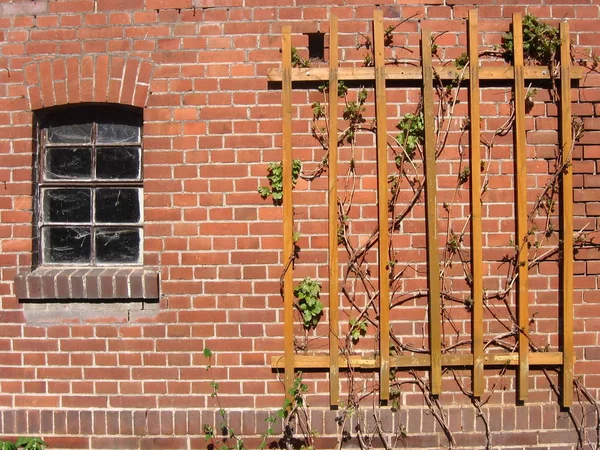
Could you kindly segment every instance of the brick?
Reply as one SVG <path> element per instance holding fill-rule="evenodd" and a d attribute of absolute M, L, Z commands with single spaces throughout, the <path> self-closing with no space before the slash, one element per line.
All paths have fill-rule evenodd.
<path fill-rule="evenodd" d="M 122 449 L 139 448 L 139 439 L 136 437 L 91 437 L 91 444 L 93 448 L 104 449 Z"/>
<path fill-rule="evenodd" d="M 141 9 L 143 6 L 143 0 L 99 0 L 97 4 L 97 11 L 113 11 L 130 10 Z"/>
<path fill-rule="evenodd" d="M 292 44 L 307 56 L 307 32 L 323 31 L 328 47 L 328 15 L 334 13 L 340 18 L 340 58 L 354 57 L 360 66 L 365 48 L 355 49 L 361 33 L 370 36 L 373 5 L 363 0 L 335 1 L 325 9 L 318 1 L 257 0 L 108 0 L 46 1 L 0 3 L 1 66 L 0 95 L 0 203 L 0 322 L 0 379 L 3 434 L 39 432 L 56 448 L 205 448 L 202 425 L 220 423 L 209 381 L 220 381 L 222 403 L 248 448 L 257 448 L 267 413 L 281 406 L 284 388 L 269 365 L 283 350 L 283 308 L 280 293 L 283 211 L 258 195 L 270 162 L 281 161 L 282 133 L 281 85 L 267 82 L 266 70 L 280 67 L 281 26 L 292 25 Z M 34 183 L 33 109 L 82 102 L 120 103 L 144 109 L 144 267 L 33 270 Z M 556 23 L 565 16 L 570 19 L 574 56 L 596 49 L 598 7 L 557 0 L 519 5 L 469 1 L 447 5 L 435 0 L 408 5 L 382 0 L 386 28 L 405 19 L 394 33 L 396 48 L 386 56 L 419 64 L 420 27 L 435 29 L 441 57 L 452 59 L 466 49 L 465 19 L 469 8 L 478 8 L 481 49 L 500 44 L 513 12 L 525 10 Z M 484 284 L 488 295 L 504 288 L 508 266 L 502 262 L 515 231 L 513 134 L 492 137 L 510 114 L 511 83 L 485 82 L 481 90 L 482 136 L 496 145 L 485 155 L 487 191 L 482 197 L 484 230 Z M 528 404 L 516 406 L 513 370 L 498 377 L 486 372 L 489 418 L 493 445 L 509 449 L 529 447 L 570 448 L 574 440 L 570 421 L 558 419 L 548 384 L 534 367 Z M 426 250 L 423 198 L 393 235 L 398 304 L 391 311 L 393 330 L 404 344 L 426 348 L 423 323 L 427 315 Z M 460 299 L 470 295 L 463 269 L 469 270 L 469 185 L 456 186 L 458 173 L 468 162 L 468 136 L 453 129 L 437 162 L 439 251 L 443 259 L 447 230 L 465 230 L 463 250 L 447 267 L 442 259 L 446 287 Z M 585 79 L 573 84 L 574 114 L 582 116 L 587 133 L 574 149 L 574 226 L 595 236 L 598 196 L 597 95 L 600 76 L 586 69 Z M 294 193 L 294 227 L 303 233 L 293 278 L 317 277 L 327 290 L 327 172 L 321 179 L 297 184 Z M 593 395 L 597 389 L 597 284 L 599 252 L 592 247 L 578 249 L 575 258 L 575 334 L 576 374 Z M 340 145 L 340 191 L 347 161 L 356 158 L 355 206 L 348 211 L 352 248 L 364 245 L 377 227 L 375 145 L 371 134 L 358 137 L 357 146 Z M 529 208 L 545 186 L 556 155 L 558 111 L 542 84 L 527 119 Z M 400 370 L 402 407 L 397 413 L 381 410 L 381 426 L 387 434 L 406 424 L 411 449 L 448 446 L 439 426 L 423 403 L 423 396 Z M 557 319 L 558 274 L 555 257 L 530 271 L 531 311 L 536 311 L 533 343 L 558 348 Z M 324 100 L 314 84 L 293 84 L 293 152 L 311 171 L 326 154 L 310 134 L 311 102 Z M 485 447 L 482 422 L 446 372 L 443 394 L 438 397 L 459 447 Z M 307 370 L 304 376 L 320 448 L 336 447 L 340 411 L 329 410 L 327 372 Z M 391 137 L 398 117 L 414 111 L 420 101 L 420 85 L 394 81 L 386 92 Z M 446 344 L 469 337 L 470 311 L 445 299 L 445 314 L 452 316 L 457 336 L 444 321 Z M 307 352 L 326 352 L 327 326 L 325 322 L 306 334 L 299 324 L 294 336 L 309 343 Z M 508 329 L 489 315 L 496 311 L 508 323 L 503 303 L 490 296 L 486 313 L 486 337 Z M 399 215 L 414 194 L 405 175 L 421 182 L 422 161 L 402 174 Z M 343 446 L 360 446 L 354 437 L 359 416 L 372 428 L 372 411 L 361 410 L 346 422 L 352 438 Z M 351 349 L 357 354 L 372 354 L 374 328 Z M 373 289 L 378 285 L 375 245 L 367 257 Z M 462 122 L 468 106 L 465 84 L 455 108 Z M 365 125 L 374 117 L 373 89 L 369 84 Z M 205 370 L 204 347 L 214 349 L 213 374 Z M 372 375 L 366 370 L 353 372 L 359 384 Z M 346 269 L 347 257 L 340 246 L 341 267 Z M 442 203 L 453 203 L 449 220 Z M 540 251 L 558 244 L 554 236 Z M 282 434 L 279 420 L 273 445 Z M 347 332 L 346 317 L 339 329 Z M 506 300 L 514 311 L 512 294 Z M 418 291 L 418 298 L 403 299 Z"/>
<path fill-rule="evenodd" d="M 28 15 L 41 14 L 47 12 L 48 8 L 48 1 L 37 1 L 32 3 L 24 2 L 12 3 L 8 3 L 1 5 L 2 11 L 2 16 L 8 17 L 9 16 Z"/>
<path fill-rule="evenodd" d="M 44 441 L 49 446 L 53 448 L 89 448 L 89 443 L 90 439 L 86 437 L 64 436 L 57 437 L 55 436 L 44 437 Z"/>

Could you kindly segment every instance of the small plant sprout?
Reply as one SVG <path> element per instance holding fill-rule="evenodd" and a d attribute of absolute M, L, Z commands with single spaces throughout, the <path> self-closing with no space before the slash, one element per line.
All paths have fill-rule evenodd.
<path fill-rule="evenodd" d="M 353 343 L 356 344 L 360 339 L 360 338 L 365 336 L 367 331 L 367 323 L 365 319 L 359 320 L 355 318 L 351 318 L 349 322 L 349 326 L 350 328 L 349 333 Z"/>
<path fill-rule="evenodd" d="M 320 300 L 321 284 L 318 282 L 307 277 L 294 289 L 294 295 L 298 300 L 297 306 L 302 316 L 303 324 L 306 329 L 308 329 L 316 327 L 320 320 L 323 310 L 323 305 Z"/>
<path fill-rule="evenodd" d="M 523 37 L 523 51 L 524 57 L 539 64 L 546 65 L 553 63 L 560 45 L 560 37 L 557 29 L 541 21 L 531 14 L 525 14 L 522 21 Z M 514 50 L 513 32 L 509 32 L 503 35 L 502 41 L 503 55 L 506 61 L 511 61 Z"/>
<path fill-rule="evenodd" d="M 422 145 L 424 141 L 425 132 L 424 117 L 422 111 L 417 114 L 406 114 L 398 124 L 396 127 L 401 133 L 395 138 L 399 145 L 403 147 L 406 155 L 409 159 L 413 159 L 416 151 L 417 147 Z"/>
<path fill-rule="evenodd" d="M 0 441 L 0 450 L 17 450 L 21 449 L 32 450 L 44 450 L 48 445 L 39 437 L 18 437 L 15 443 L 8 441 Z"/>
<path fill-rule="evenodd" d="M 291 52 L 291 59 L 292 67 L 306 68 L 310 67 L 310 61 L 307 59 L 303 58 L 295 47 L 292 47 Z"/>
<path fill-rule="evenodd" d="M 273 204 L 277 206 L 281 205 L 283 201 L 283 166 L 281 162 L 277 163 L 270 163 L 268 167 L 268 173 L 267 178 L 269 182 L 269 187 L 263 186 L 258 187 L 258 191 L 262 198 L 265 199 L 272 195 Z M 294 159 L 292 163 L 292 181 L 294 187 L 296 184 L 302 168 L 302 164 L 300 160 Z"/>

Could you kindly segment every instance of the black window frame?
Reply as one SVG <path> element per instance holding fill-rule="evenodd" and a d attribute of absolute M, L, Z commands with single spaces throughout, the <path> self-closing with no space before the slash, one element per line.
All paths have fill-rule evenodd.
<path fill-rule="evenodd" d="M 85 104 L 51 108 L 36 113 L 34 117 L 36 158 L 35 182 L 35 239 L 37 243 L 34 256 L 34 265 L 44 267 L 137 267 L 143 265 L 143 161 L 144 155 L 142 142 L 143 130 L 143 115 L 141 109 L 122 105 L 101 104 Z M 57 189 L 67 189 L 86 190 L 90 193 L 89 218 L 87 222 L 69 221 L 61 222 L 49 219 L 44 203 L 46 195 Z M 46 237 L 52 228 L 59 230 L 85 228 L 88 232 L 90 255 L 86 261 L 68 260 L 63 261 L 49 260 L 52 250 L 46 243 Z M 51 150 L 68 148 L 89 149 L 91 159 L 89 176 L 65 178 L 47 176 L 47 158 Z M 132 219 L 124 222 L 108 222 L 97 219 L 99 208 L 95 198 L 101 191 L 108 195 L 112 189 L 128 190 L 133 195 L 137 192 L 137 221 Z M 110 149 L 130 148 L 129 154 L 134 155 L 137 150 L 137 177 L 120 178 L 98 177 L 98 153 L 111 154 Z M 124 252 L 120 256 L 126 260 L 100 261 L 96 241 L 104 238 L 106 242 L 110 242 L 111 233 L 122 246 L 133 230 L 137 233 L 137 258 L 133 259 Z M 64 125 L 91 124 L 91 139 L 86 143 L 51 143 L 48 137 L 50 128 Z M 114 123 L 130 125 L 137 129 L 137 138 L 135 142 L 98 142 L 98 123 Z M 104 156 L 104 166 L 111 159 Z M 104 170 L 104 175 L 110 171 Z M 135 244 L 132 248 L 135 254 Z"/>

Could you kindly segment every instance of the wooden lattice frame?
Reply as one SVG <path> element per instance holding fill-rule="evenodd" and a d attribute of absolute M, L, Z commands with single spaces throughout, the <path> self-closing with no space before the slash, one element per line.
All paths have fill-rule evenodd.
<path fill-rule="evenodd" d="M 335 15 L 330 18 L 330 55 L 329 68 L 292 68 L 291 27 L 285 26 L 282 31 L 282 68 L 269 71 L 269 80 L 282 82 L 283 100 L 283 191 L 284 238 L 283 261 L 290 261 L 293 256 L 292 153 L 292 81 L 329 81 L 329 92 L 337 92 L 338 81 L 371 81 L 375 84 L 377 131 L 378 221 L 380 230 L 388 229 L 387 196 L 387 163 L 386 147 L 385 80 L 420 81 L 423 92 L 423 105 L 425 124 L 425 180 L 430 354 L 392 356 L 389 352 L 389 301 L 380 303 L 380 357 L 371 358 L 358 355 L 346 357 L 339 354 L 338 322 L 339 312 L 339 273 L 337 231 L 337 175 L 338 145 L 336 134 L 330 132 L 329 149 L 329 218 L 329 286 L 330 312 L 329 355 L 298 355 L 294 353 L 293 310 L 293 267 L 288 265 L 283 277 L 285 358 L 273 357 L 272 367 L 285 369 L 286 393 L 292 385 L 296 369 L 328 369 L 330 376 L 330 405 L 339 405 L 339 370 L 349 366 L 380 371 L 380 400 L 387 401 L 390 395 L 389 368 L 425 368 L 430 370 L 432 394 L 441 394 L 442 367 L 472 367 L 473 395 L 482 396 L 484 389 L 484 366 L 518 366 L 518 400 L 527 401 L 529 366 L 561 367 L 562 371 L 561 405 L 568 408 L 572 404 L 574 355 L 573 340 L 573 191 L 572 170 L 564 170 L 561 176 L 561 234 L 560 301 L 562 313 L 561 336 L 562 352 L 529 353 L 528 268 L 527 246 L 520 246 L 517 298 L 518 325 L 521 331 L 518 341 L 518 353 L 485 354 L 483 343 L 483 309 L 482 232 L 481 213 L 480 126 L 478 120 L 470 120 L 470 175 L 472 296 L 472 354 L 441 354 L 441 302 L 437 250 L 437 231 L 433 77 L 434 73 L 442 80 L 453 80 L 459 75 L 457 69 L 432 65 L 431 31 L 423 28 L 421 35 L 422 67 L 385 67 L 383 15 L 382 10 L 375 10 L 373 27 L 374 67 L 338 68 L 338 24 Z M 551 75 L 547 67 L 523 65 L 522 14 L 513 14 L 514 57 L 512 66 L 479 67 L 478 48 L 478 18 L 475 10 L 470 10 L 468 18 L 468 38 L 469 72 L 462 75 L 469 83 L 469 117 L 479 117 L 480 101 L 478 93 L 480 80 L 504 82 L 514 79 L 515 119 L 515 143 L 517 232 L 515 242 L 525 242 L 527 231 L 526 167 L 525 138 L 525 80 L 549 80 Z M 567 150 L 572 147 L 571 80 L 582 78 L 582 68 L 571 65 L 569 31 L 568 22 L 560 22 L 560 149 Z M 389 239 L 388 233 L 381 233 L 379 241 L 379 272 L 380 299 L 389 299 L 388 251 Z M 337 96 L 331 95 L 329 101 L 330 130 L 337 129 Z M 570 159 L 569 151 L 561 151 L 564 168 Z"/>

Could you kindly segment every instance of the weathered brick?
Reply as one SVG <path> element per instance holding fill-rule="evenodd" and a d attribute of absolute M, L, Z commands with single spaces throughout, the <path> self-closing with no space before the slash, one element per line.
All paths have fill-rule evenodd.
<path fill-rule="evenodd" d="M 209 382 L 214 376 L 233 427 L 246 438 L 246 448 L 258 448 L 267 412 L 282 405 L 284 388 L 270 368 L 271 358 L 283 355 L 283 310 L 279 280 L 283 266 L 282 209 L 259 197 L 257 187 L 265 184 L 268 164 L 282 160 L 282 85 L 267 81 L 267 70 L 281 67 L 281 26 L 292 25 L 292 43 L 301 55 L 308 56 L 308 33 L 325 33 L 325 61 L 312 61 L 313 67 L 326 67 L 329 56 L 329 13 L 339 16 L 341 59 L 356 58 L 350 65 L 361 66 L 367 49 L 355 47 L 371 34 L 374 5 L 362 0 L 334 1 L 325 8 L 317 1 L 257 0 L 88 0 L 44 2 L 8 2 L 0 5 L 1 62 L 0 83 L 0 176 L 5 184 L 0 199 L 0 295 L 2 330 L 0 334 L 0 406 L 6 409 L 0 422 L 3 434 L 40 432 L 55 448 L 180 448 L 205 446 L 202 424 L 218 425 L 220 419 Z M 144 269 L 127 267 L 120 270 L 63 268 L 20 275 L 32 267 L 34 191 L 33 123 L 39 118 L 31 110 L 82 102 L 119 103 L 144 109 Z M 466 49 L 465 19 L 470 8 L 478 8 L 481 51 L 501 44 L 513 13 L 526 11 L 554 24 L 566 17 L 570 20 L 574 57 L 594 64 L 589 52 L 597 53 L 597 7 L 560 0 L 523 4 L 468 0 L 446 5 L 439 0 L 418 1 L 414 6 L 383 0 L 384 27 L 392 26 L 395 48 L 385 56 L 419 65 L 420 28 L 433 28 L 439 56 L 450 63 Z M 514 328 L 508 317 L 517 311 L 509 295 L 507 309 L 492 295 L 505 287 L 515 236 L 514 132 L 496 134 L 511 114 L 512 84 L 487 81 L 480 88 L 482 143 L 495 142 L 488 152 L 482 145 L 486 191 L 482 197 L 484 284 L 486 291 L 485 340 Z M 458 131 L 468 114 L 467 82 L 453 108 L 459 117 L 436 164 L 438 196 L 438 244 L 445 289 L 453 291 L 445 301 L 444 345 L 470 340 L 470 314 L 460 302 L 471 295 L 464 276 L 470 269 L 469 183 L 458 184 L 458 176 L 468 164 L 468 135 Z M 492 432 L 492 445 L 505 449 L 538 446 L 555 450 L 576 446 L 571 423 L 557 416 L 548 385 L 536 368 L 531 370 L 530 404 L 516 406 L 513 370 L 495 378 L 488 367 L 484 407 Z M 393 331 L 404 345 L 427 347 L 427 302 L 425 213 L 422 197 L 393 234 L 394 273 L 399 274 L 391 314 Z M 573 113 L 583 117 L 585 133 L 573 152 L 575 228 L 595 237 L 600 153 L 596 144 L 599 75 L 586 69 L 584 79 L 572 85 Z M 327 290 L 327 171 L 320 180 L 298 181 L 294 193 L 294 228 L 302 232 L 293 278 L 316 277 Z M 599 254 L 595 248 L 581 248 L 575 253 L 575 334 L 576 374 L 592 393 L 597 391 L 597 281 Z M 350 158 L 357 163 L 353 207 L 348 210 L 350 246 L 362 247 L 377 228 L 375 145 L 372 132 L 340 146 L 339 189 Z M 532 207 L 553 171 L 559 135 L 558 110 L 545 86 L 526 81 L 539 90 L 526 120 L 528 165 L 528 209 Z M 391 435 L 401 423 L 409 434 L 405 445 L 416 449 L 447 446 L 447 439 L 406 372 L 401 370 L 400 412 L 381 411 L 381 429 Z M 533 266 L 529 282 L 533 345 L 558 347 L 558 255 L 547 265 Z M 483 422 L 447 371 L 439 401 L 458 446 L 478 448 L 486 446 Z M 311 135 L 312 102 L 323 100 L 314 83 L 293 85 L 293 152 L 310 172 L 327 156 Z M 317 448 L 336 447 L 340 410 L 329 411 L 327 371 L 305 371 L 312 411 L 312 427 L 323 436 Z M 421 102 L 420 82 L 393 81 L 387 87 L 389 145 L 394 145 L 396 123 Z M 322 323 L 307 335 L 297 322 L 296 343 L 308 342 L 308 351 L 327 352 L 327 309 Z M 421 160 L 401 176 L 399 215 L 420 185 Z M 351 353 L 371 355 L 376 346 L 374 325 L 368 324 L 368 334 L 351 347 Z M 531 229 L 542 248 L 530 248 L 530 259 L 558 244 L 559 239 Z M 375 423 L 371 413 L 360 409 L 346 424 L 354 446 L 358 416 L 371 428 Z M 373 87 L 369 83 L 364 126 L 370 126 L 375 115 Z M 448 260 L 447 233 L 461 234 L 460 252 Z M 368 282 L 378 289 L 376 251 L 364 260 L 370 264 Z M 205 370 L 204 347 L 214 349 L 213 374 Z M 557 228 L 559 203 L 548 219 Z M 340 245 L 340 260 L 344 271 L 348 258 Z M 339 330 L 345 334 L 349 326 L 344 315 Z M 534 222 L 538 229 L 545 221 L 542 213 Z M 488 315 L 503 310 L 500 322 Z M 351 82 L 347 100 L 356 100 Z M 353 372 L 362 384 L 366 372 Z M 275 432 L 280 437 L 281 421 L 276 421 Z M 347 386 L 342 372 L 342 397 Z"/>

